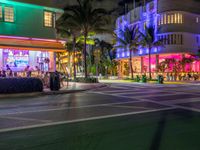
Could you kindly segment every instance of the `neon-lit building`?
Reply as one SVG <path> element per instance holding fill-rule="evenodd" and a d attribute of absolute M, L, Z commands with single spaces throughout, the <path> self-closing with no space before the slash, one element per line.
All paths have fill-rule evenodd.
<path fill-rule="evenodd" d="M 196 54 L 200 48 L 200 1 L 190 0 L 150 0 L 143 6 L 139 6 L 129 12 L 125 15 L 118 18 L 116 22 L 116 29 L 122 28 L 126 25 L 137 25 L 142 33 L 146 24 L 147 27 L 152 26 L 155 30 L 156 39 L 158 40 L 162 39 L 164 47 L 160 47 L 152 49 L 152 62 L 151 67 L 152 75 L 155 77 L 157 73 L 157 65 L 167 58 L 174 58 L 178 60 L 184 57 L 188 57 L 192 54 Z M 135 74 L 143 74 L 149 72 L 148 67 L 148 50 L 144 48 L 140 48 L 138 52 L 133 54 L 133 69 Z M 128 64 L 129 52 L 119 48 L 117 51 L 117 60 L 119 61 L 119 65 L 118 69 L 120 78 L 121 77 L 130 75 L 128 70 L 127 72 Z M 184 69 L 185 72 L 200 72 L 200 65 L 199 61 L 195 61 Z M 172 72 L 169 69 L 168 72 Z"/>
<path fill-rule="evenodd" d="M 55 22 L 58 17 L 62 14 L 63 10 L 59 9 L 42 6 L 14 1 L 8 0 L 0 0 L 0 68 L 5 68 L 7 64 L 15 72 L 19 72 L 23 71 L 26 66 L 28 65 L 34 69 L 37 66 L 42 71 L 54 71 L 56 68 L 56 57 L 55 53 L 57 52 L 64 51 L 64 47 L 61 41 L 57 40 L 55 26 Z"/>

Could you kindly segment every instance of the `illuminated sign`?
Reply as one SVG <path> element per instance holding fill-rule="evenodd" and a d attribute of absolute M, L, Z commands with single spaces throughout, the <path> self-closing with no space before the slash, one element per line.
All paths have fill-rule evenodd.
<path fill-rule="evenodd" d="M 28 65 L 29 63 L 29 51 L 13 50 L 7 49 L 3 49 L 3 56 L 4 62 L 4 66 L 9 65 L 11 67 L 24 67 Z"/>

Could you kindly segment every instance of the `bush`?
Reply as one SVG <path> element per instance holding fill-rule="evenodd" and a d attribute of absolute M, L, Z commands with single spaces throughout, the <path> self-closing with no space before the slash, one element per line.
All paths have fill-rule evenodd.
<path fill-rule="evenodd" d="M 77 79 L 76 77 L 75 82 L 88 83 L 98 83 L 98 81 L 99 83 L 98 78 L 94 78 L 88 77 L 89 78 L 80 77 L 78 78 Z"/>
<path fill-rule="evenodd" d="M 148 81 L 158 81 L 158 79 L 150 79 L 152 80 L 148 79 Z"/>
<path fill-rule="evenodd" d="M 135 79 L 136 82 L 140 82 L 140 78 L 138 74 Z"/>
<path fill-rule="evenodd" d="M 38 92 L 42 92 L 43 90 L 43 84 L 41 80 L 37 78 L 0 78 L 0 93 L 6 94 L 11 93 L 25 93 Z"/>

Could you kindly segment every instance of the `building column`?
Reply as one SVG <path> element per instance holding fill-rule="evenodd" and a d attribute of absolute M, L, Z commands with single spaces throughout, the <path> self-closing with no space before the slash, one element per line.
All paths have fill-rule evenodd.
<path fill-rule="evenodd" d="M 182 60 L 185 56 L 185 54 L 182 54 L 182 58 L 181 58 Z M 182 68 L 183 72 L 185 72 L 185 68 Z"/>
<path fill-rule="evenodd" d="M 3 62 L 4 64 L 3 59 L 4 61 L 3 56 L 3 49 L 0 49 L 0 70 L 3 66 Z"/>
<path fill-rule="evenodd" d="M 121 78 L 123 78 L 124 74 L 124 62 L 125 61 L 121 60 Z"/>
<path fill-rule="evenodd" d="M 121 60 L 119 60 L 118 67 L 118 78 L 121 78 L 122 71 L 121 66 Z"/>
<path fill-rule="evenodd" d="M 53 52 L 53 69 L 52 69 L 55 73 L 56 69 L 56 54 L 57 53 Z"/>
<path fill-rule="evenodd" d="M 141 64 L 140 68 L 141 66 L 141 73 L 145 72 L 144 71 L 143 69 L 144 63 L 144 57 L 141 57 L 141 61 L 140 66 Z"/>
<path fill-rule="evenodd" d="M 160 72 L 158 71 L 159 61 L 159 56 L 160 55 L 156 54 L 156 73 Z"/>

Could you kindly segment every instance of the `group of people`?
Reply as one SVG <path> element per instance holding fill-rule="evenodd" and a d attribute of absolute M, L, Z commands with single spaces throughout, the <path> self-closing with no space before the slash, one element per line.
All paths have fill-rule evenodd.
<path fill-rule="evenodd" d="M 42 72 L 40 77 L 39 75 L 39 77 L 42 81 L 44 86 L 48 88 L 50 87 L 50 73 L 48 72 Z M 67 79 L 66 75 L 64 73 L 56 72 L 58 71 L 54 72 L 58 75 L 60 83 L 60 87 L 64 87 L 64 83 L 65 79 Z M 67 83 L 68 85 L 68 82 Z"/>
<path fill-rule="evenodd" d="M 0 70 L 0 78 L 4 78 L 19 77 L 32 77 L 32 76 L 40 78 L 42 81 L 44 86 L 48 88 L 50 85 L 50 74 L 49 72 L 45 72 L 40 70 L 39 67 L 35 66 L 34 70 L 33 68 L 32 68 L 28 65 L 26 66 L 22 72 L 17 72 L 12 70 L 9 65 L 5 65 L 7 66 L 3 68 Z M 64 85 L 64 80 L 67 78 L 65 74 L 61 73 L 60 73 L 56 71 L 56 72 L 59 76 L 60 84 L 62 88 Z"/>
<path fill-rule="evenodd" d="M 18 73 L 17 72 L 12 70 L 9 65 L 6 65 L 6 67 L 1 69 L 0 72 L 0 77 L 6 78 L 7 77 L 18 77 Z M 31 77 L 31 73 L 32 71 L 30 67 L 31 66 L 26 66 L 24 70 L 25 74 L 26 72 L 26 77 Z"/>
<path fill-rule="evenodd" d="M 6 65 L 6 69 L 1 69 L 0 72 L 0 77 L 5 77 L 3 78 L 8 77 L 13 77 L 17 76 L 15 72 L 14 74 L 12 70 L 9 66 L 10 65 Z"/>

